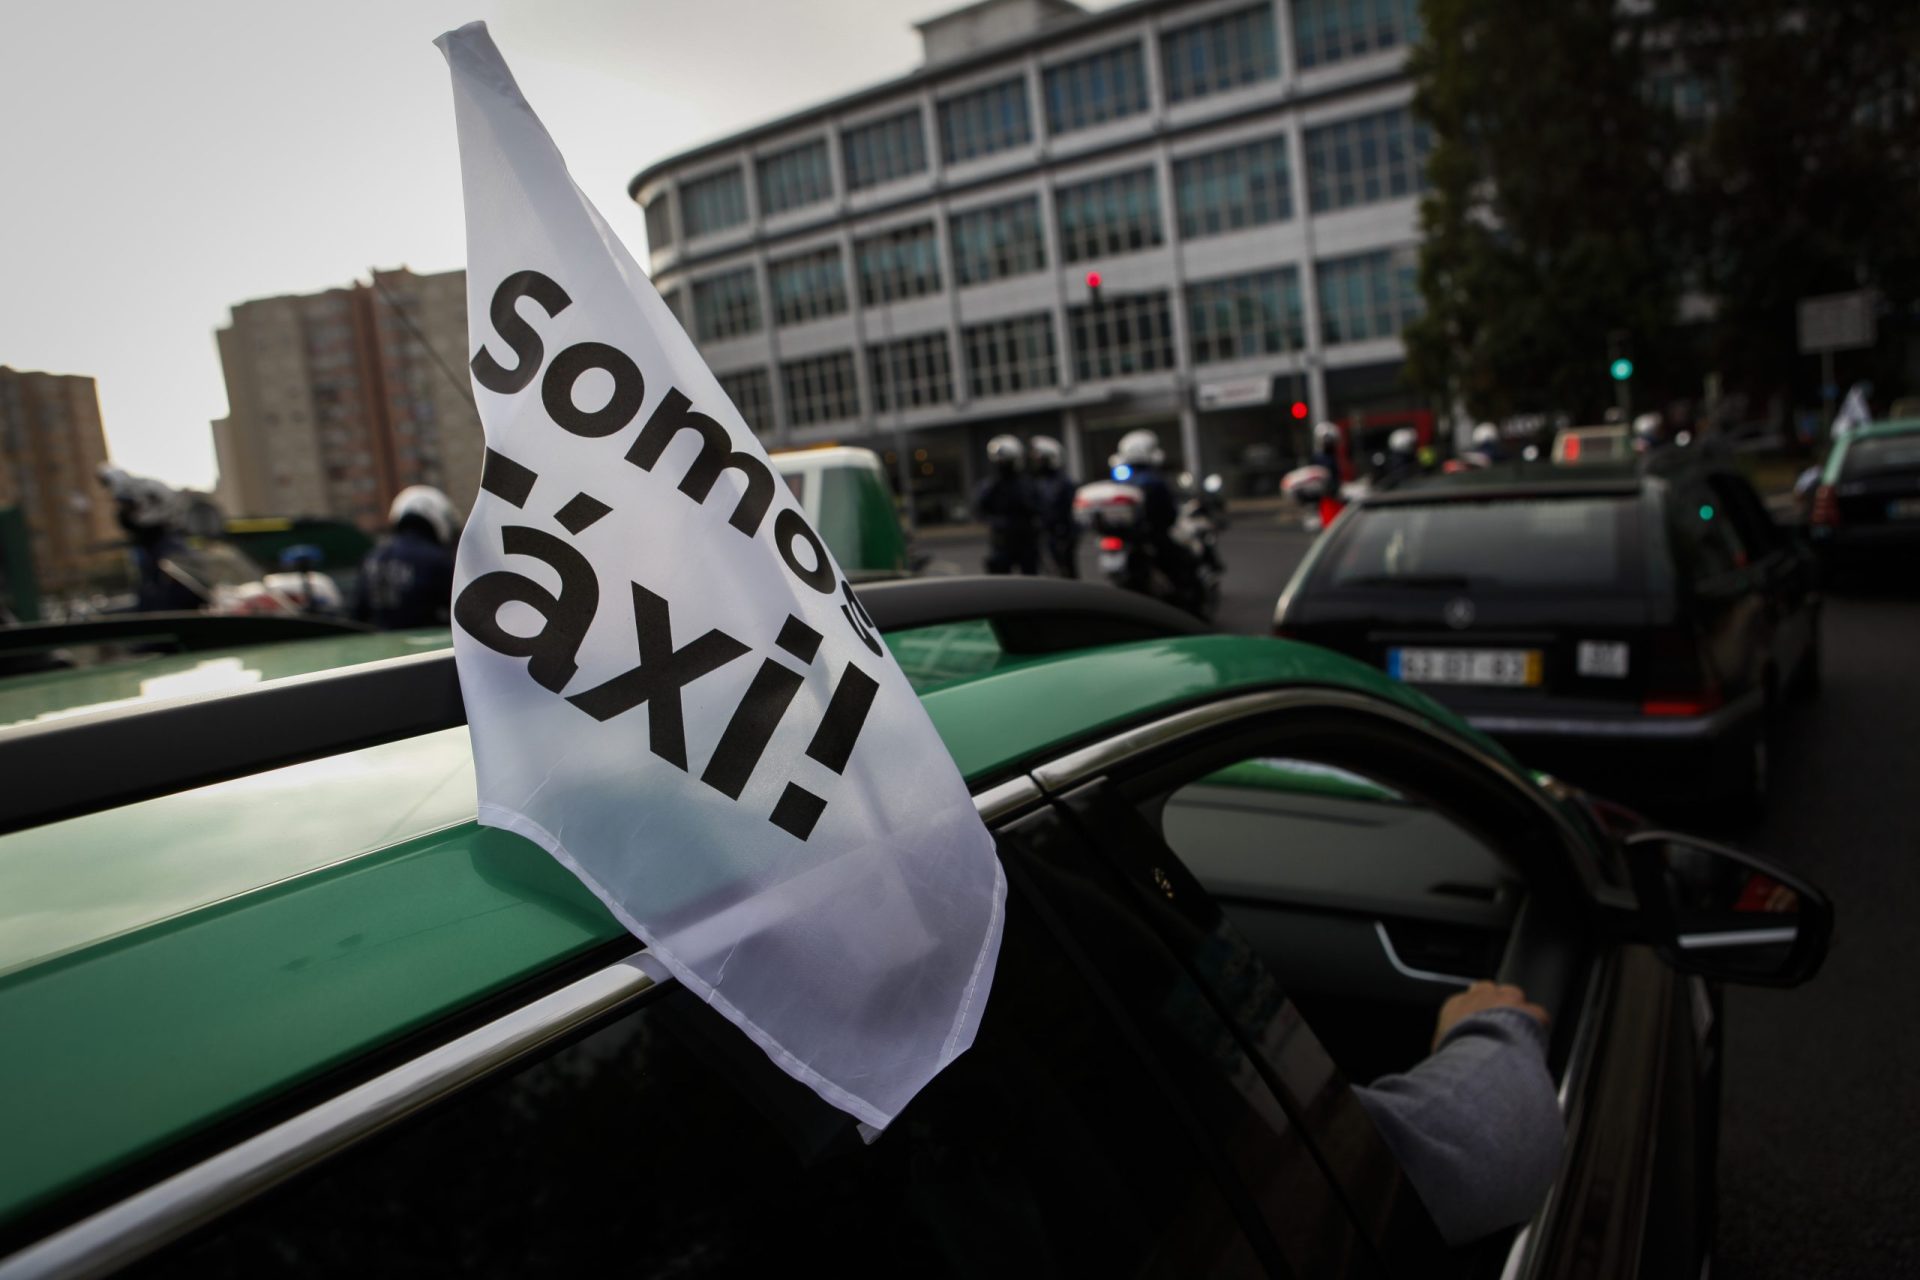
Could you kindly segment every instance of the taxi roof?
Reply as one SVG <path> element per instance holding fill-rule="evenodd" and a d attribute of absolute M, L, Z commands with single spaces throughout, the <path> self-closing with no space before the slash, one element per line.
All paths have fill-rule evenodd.
<path fill-rule="evenodd" d="M 532 843 L 477 824 L 467 731 L 455 727 L 19 831 L 0 839 L 0 1024 L 10 1028 L 10 1052 L 0 1056 L 0 1128 L 9 1133 L 9 1159 L 0 1162 L 0 1234 L 64 1196 L 513 987 L 624 938 L 623 930 L 589 892 Z M 1007 661 L 927 689 L 921 701 L 961 771 L 976 786 L 1062 747 L 1223 693 L 1314 684 L 1372 695 L 1418 711 L 1503 754 L 1423 695 L 1366 666 L 1309 646 L 1263 638 L 1200 635 L 1163 638 Z"/>

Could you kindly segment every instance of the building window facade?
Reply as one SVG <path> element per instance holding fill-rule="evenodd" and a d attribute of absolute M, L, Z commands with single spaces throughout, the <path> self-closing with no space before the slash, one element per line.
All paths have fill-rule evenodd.
<path fill-rule="evenodd" d="M 1186 290 L 1192 364 L 1201 365 L 1303 350 L 1306 341 L 1303 302 L 1297 268 L 1289 266 L 1238 276 L 1191 283 Z"/>
<path fill-rule="evenodd" d="M 829 246 L 785 259 L 770 261 L 768 265 L 769 287 L 776 324 L 782 326 L 798 324 L 844 312 L 848 306 L 840 248 Z"/>
<path fill-rule="evenodd" d="M 1419 316 L 1423 310 L 1417 279 L 1417 250 L 1411 246 L 1320 261 L 1316 265 L 1322 341 L 1328 346 L 1397 336 L 1408 322 Z"/>
<path fill-rule="evenodd" d="M 1063 134 L 1141 113 L 1149 109 L 1148 88 L 1142 48 L 1138 42 L 1131 42 L 1046 68 L 1043 78 L 1049 132 Z"/>
<path fill-rule="evenodd" d="M 684 232 L 689 239 L 718 232 L 744 223 L 747 217 L 743 179 L 739 167 L 734 167 L 683 183 L 680 189 L 681 213 Z"/>
<path fill-rule="evenodd" d="M 962 333 L 969 392 L 974 398 L 988 398 L 1055 386 L 1058 381 L 1054 332 L 1051 315 L 1043 312 L 966 327 Z"/>
<path fill-rule="evenodd" d="M 783 391 L 790 420 L 796 427 L 859 417 L 858 383 L 851 352 L 841 351 L 784 363 L 780 367 Z"/>
<path fill-rule="evenodd" d="M 761 216 L 766 217 L 828 200 L 832 195 L 832 181 L 827 145 L 824 139 L 817 139 L 760 158 L 755 165 Z"/>
<path fill-rule="evenodd" d="M 1418 0 L 1291 0 L 1296 64 L 1302 70 L 1413 43 L 1419 36 Z"/>
<path fill-rule="evenodd" d="M 664 190 L 644 205 L 644 219 L 650 252 L 658 252 L 671 246 L 674 239 L 669 195 Z"/>
<path fill-rule="evenodd" d="M 943 330 L 867 346 L 867 355 L 877 411 L 889 412 L 950 402 L 954 396 L 948 334 Z"/>
<path fill-rule="evenodd" d="M 701 342 L 727 339 L 758 331 L 761 326 L 760 303 L 754 268 L 747 266 L 708 277 L 694 279 L 692 286 L 696 338 Z"/>
<path fill-rule="evenodd" d="M 1062 262 L 1071 263 L 1137 251 L 1162 244 L 1163 236 L 1155 174 L 1150 168 L 1120 173 L 1061 189 L 1055 192 Z"/>
<path fill-rule="evenodd" d="M 1416 195 L 1425 187 L 1424 165 L 1432 143 L 1428 127 L 1415 121 L 1407 107 L 1401 107 L 1317 126 L 1304 132 L 1304 147 L 1310 206 L 1317 213 Z"/>
<path fill-rule="evenodd" d="M 921 111 L 916 108 L 867 124 L 847 129 L 842 134 L 845 183 L 850 191 L 857 191 L 922 172 L 927 168 L 927 150 Z"/>
<path fill-rule="evenodd" d="M 1097 305 L 1089 303 L 1070 308 L 1068 315 L 1075 375 L 1079 381 L 1095 381 L 1172 369 L 1175 363 L 1169 297 L 1165 291 L 1109 297 Z"/>
<path fill-rule="evenodd" d="M 1175 161 L 1173 175 L 1180 234 L 1185 239 L 1199 238 L 1287 220 L 1293 215 L 1287 139 L 1282 135 Z"/>
<path fill-rule="evenodd" d="M 968 286 L 1042 270 L 1047 266 L 1044 233 L 1040 220 L 1038 197 L 1029 196 L 952 215 L 948 225 L 954 273 L 959 286 Z"/>
<path fill-rule="evenodd" d="M 1176 104 L 1278 77 L 1279 61 L 1272 5 L 1265 2 L 1166 32 L 1161 38 L 1162 66 L 1167 102 Z"/>
<path fill-rule="evenodd" d="M 948 163 L 958 163 L 1028 144 L 1033 139 L 1026 81 L 1023 75 L 941 101 L 938 108 L 943 159 Z"/>
<path fill-rule="evenodd" d="M 758 434 L 770 433 L 776 425 L 772 408 L 769 376 L 765 369 L 755 368 L 717 375 L 717 379 L 722 390 L 740 413 L 747 425 Z"/>
<path fill-rule="evenodd" d="M 855 242 L 855 257 L 860 297 L 863 306 L 871 306 L 935 293 L 943 287 L 934 223 L 926 222 L 870 236 Z"/>

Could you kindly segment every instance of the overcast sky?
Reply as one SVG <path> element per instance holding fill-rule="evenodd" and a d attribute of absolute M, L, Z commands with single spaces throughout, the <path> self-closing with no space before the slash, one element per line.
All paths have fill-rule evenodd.
<path fill-rule="evenodd" d="M 913 21 L 959 6 L 961 0 L 338 0 L 297 5 L 271 0 L 0 0 L 0 192 L 0 365 L 96 377 L 110 450 L 121 466 L 181 484 L 210 487 L 216 472 L 209 423 L 227 410 L 214 333 L 238 301 L 345 285 L 375 266 L 430 272 L 463 266 L 464 242 L 457 153 L 446 67 L 431 38 L 466 21 L 483 18 L 581 185 L 644 263 L 642 219 L 624 189 L 639 168 L 675 150 L 910 70 L 920 61 Z"/>

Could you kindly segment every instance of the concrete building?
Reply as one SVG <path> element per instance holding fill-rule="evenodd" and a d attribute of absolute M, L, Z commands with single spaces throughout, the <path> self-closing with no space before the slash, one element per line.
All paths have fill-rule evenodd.
<path fill-rule="evenodd" d="M 108 459 L 95 382 L 89 377 L 14 370 L 0 365 L 0 509 L 18 508 L 24 518 L 35 576 L 43 594 L 78 591 L 101 572 L 119 564 L 124 554 L 115 549 L 121 536 L 112 507 L 98 481 L 98 470 Z"/>
<path fill-rule="evenodd" d="M 353 521 L 369 532 L 382 526 L 392 495 L 411 483 L 435 484 L 466 510 L 477 490 L 485 441 L 468 385 L 464 272 L 418 275 L 404 269 L 372 272 L 370 281 L 311 295 L 263 299 L 239 304 L 217 338 L 228 392 L 229 415 L 211 424 L 221 473 L 215 496 L 229 515 L 329 515 Z"/>
<path fill-rule="evenodd" d="M 1400 384 L 1402 326 L 1416 311 L 1417 205 L 1429 139 L 1411 115 L 1406 46 L 1417 35 L 1417 0 L 1138 0 L 1093 14 L 1061 0 L 989 0 L 921 24 L 926 63 L 912 74 L 659 161 L 637 174 L 628 191 L 645 212 L 652 275 L 749 421 L 772 443 L 863 442 L 892 455 L 923 519 L 950 513 L 970 489 L 987 438 L 1001 430 L 1062 436 L 1078 475 L 1100 467 L 1123 430 L 1153 426 L 1173 459 L 1226 476 L 1232 493 L 1263 489 L 1304 446 L 1307 424 L 1322 417 L 1427 408 Z"/>

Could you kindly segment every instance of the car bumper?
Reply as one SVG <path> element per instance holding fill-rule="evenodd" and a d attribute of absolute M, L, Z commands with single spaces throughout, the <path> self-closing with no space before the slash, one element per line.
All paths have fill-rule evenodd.
<path fill-rule="evenodd" d="M 1666 802 L 1705 799 L 1722 794 L 1737 783 L 1748 762 L 1753 735 L 1761 731 L 1764 707 L 1763 695 L 1754 692 L 1701 716 L 1577 716 L 1517 713 L 1467 714 L 1468 723 L 1501 741 L 1526 766 L 1561 775 L 1604 796 Z"/>

